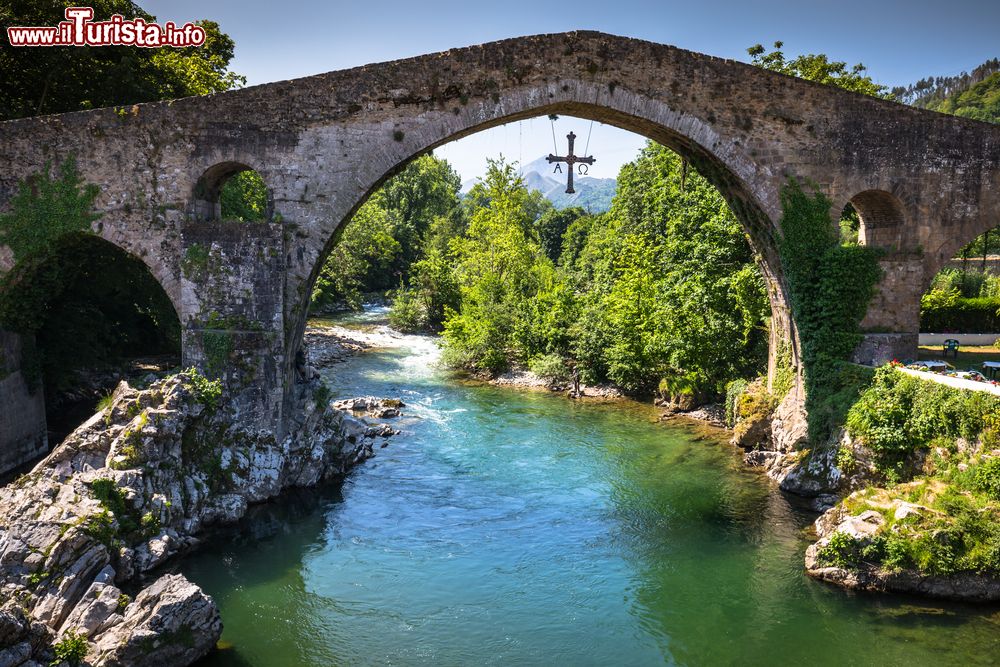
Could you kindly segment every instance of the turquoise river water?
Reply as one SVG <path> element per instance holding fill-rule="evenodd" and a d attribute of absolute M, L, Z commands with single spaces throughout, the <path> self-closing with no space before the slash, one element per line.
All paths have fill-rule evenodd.
<path fill-rule="evenodd" d="M 181 563 L 180 569 L 216 598 L 226 626 L 220 648 L 202 666 L 454 665 L 991 665 L 1000 662 L 1000 610 L 891 596 L 853 595 L 808 579 L 801 570 L 806 528 L 815 517 L 772 488 L 761 474 L 743 468 L 736 453 L 720 438 L 697 428 L 657 423 L 653 408 L 630 402 L 572 402 L 561 396 L 461 383 L 436 366 L 437 350 L 431 339 L 405 336 L 393 347 L 369 351 L 323 373 L 335 396 L 399 396 L 407 403 L 400 434 L 337 487 L 305 490 L 256 509 L 244 525 Z"/>

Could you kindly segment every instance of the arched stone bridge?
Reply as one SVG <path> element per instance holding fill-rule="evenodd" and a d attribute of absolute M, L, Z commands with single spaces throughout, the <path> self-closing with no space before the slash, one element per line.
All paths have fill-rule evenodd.
<path fill-rule="evenodd" d="M 99 186 L 97 234 L 142 259 L 173 301 L 182 323 L 184 364 L 207 364 L 206 336 L 225 336 L 232 351 L 225 374 L 262 426 L 282 433 L 287 427 L 286 400 L 295 382 L 294 360 L 301 341 L 312 285 L 339 229 L 371 192 L 413 158 L 443 143 L 506 122 L 554 112 L 589 118 L 640 133 L 681 153 L 718 186 L 749 233 L 770 284 L 774 332 L 795 341 L 774 240 L 779 231 L 781 186 L 791 177 L 811 181 L 832 198 L 831 226 L 844 205 L 851 201 L 862 216 L 862 241 L 889 249 L 882 262 L 886 273 L 863 326 L 873 332 L 857 354 L 871 362 L 915 349 L 920 295 L 940 266 L 964 244 L 997 223 L 1000 210 L 1000 127 L 909 107 L 658 44 L 588 31 L 520 38 L 201 97 L 0 123 L 0 206 L 5 206 L 20 180 L 73 154 L 84 179 Z M 232 173 L 249 168 L 259 171 L 269 188 L 269 223 L 241 224 L 217 220 L 219 187 Z"/>

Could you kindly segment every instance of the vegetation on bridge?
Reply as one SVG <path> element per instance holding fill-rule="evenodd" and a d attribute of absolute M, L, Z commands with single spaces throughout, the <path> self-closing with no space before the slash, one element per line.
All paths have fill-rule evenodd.
<path fill-rule="evenodd" d="M 781 221 L 782 235 L 777 242 L 801 345 L 801 355 L 805 372 L 806 400 L 811 440 L 818 442 L 826 438 L 834 428 L 842 424 L 846 410 L 856 395 L 857 388 L 852 379 L 854 374 L 844 367 L 862 338 L 859 325 L 865 314 L 881 274 L 877 250 L 849 242 L 841 242 L 838 232 L 829 222 L 830 200 L 820 193 L 808 194 L 794 181 L 787 184 L 782 194 L 783 215 Z"/>

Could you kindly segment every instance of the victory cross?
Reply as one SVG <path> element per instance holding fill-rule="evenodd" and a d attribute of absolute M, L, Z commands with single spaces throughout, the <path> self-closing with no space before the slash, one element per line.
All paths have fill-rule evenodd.
<path fill-rule="evenodd" d="M 567 188 L 565 192 L 568 194 L 575 193 L 573 185 L 574 171 L 574 164 L 580 163 L 580 175 L 586 175 L 587 170 L 583 165 L 591 165 L 597 160 L 592 156 L 583 157 L 574 155 L 574 143 L 576 136 L 572 131 L 567 135 L 568 143 L 568 150 L 566 156 L 558 156 L 551 154 L 547 155 L 547 160 L 550 164 L 555 163 L 565 162 L 568 166 L 567 175 Z M 553 173 L 561 173 L 561 165 L 557 164 Z"/>

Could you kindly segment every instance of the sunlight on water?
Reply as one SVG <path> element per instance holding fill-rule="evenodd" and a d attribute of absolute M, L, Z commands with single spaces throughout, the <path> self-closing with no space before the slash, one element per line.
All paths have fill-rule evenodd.
<path fill-rule="evenodd" d="M 238 531 L 182 563 L 181 569 L 218 600 L 225 624 L 224 640 L 233 646 L 209 656 L 204 665 L 656 665 L 660 664 L 993 665 L 1000 649 L 1000 614 L 996 610 L 884 596 L 854 596 L 809 580 L 802 574 L 803 528 L 814 518 L 771 489 L 765 477 L 742 467 L 734 451 L 720 439 L 692 429 L 657 424 L 652 408 L 632 403 L 576 403 L 559 396 L 458 383 L 436 366 L 440 351 L 429 337 L 404 336 L 391 348 L 371 351 L 324 372 L 335 396 L 399 396 L 408 404 L 397 426 L 404 431 L 337 488 L 301 490 L 278 503 L 260 506 Z M 351 327 L 378 327 L 385 310 L 349 319 Z"/>

